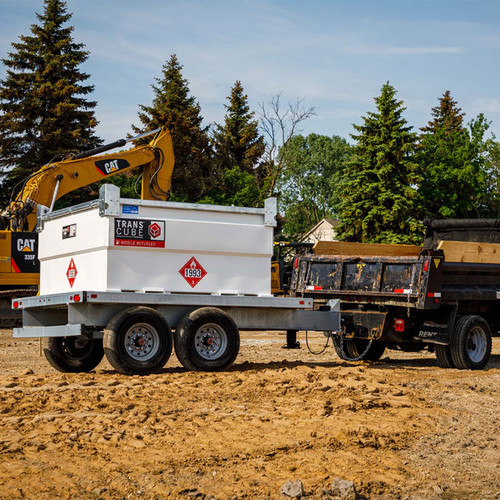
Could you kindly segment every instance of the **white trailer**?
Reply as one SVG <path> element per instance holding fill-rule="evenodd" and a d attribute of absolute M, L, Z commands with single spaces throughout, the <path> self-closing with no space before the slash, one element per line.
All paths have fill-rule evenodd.
<path fill-rule="evenodd" d="M 231 207 L 121 199 L 115 186 L 106 185 L 101 188 L 99 200 L 39 216 L 40 240 L 41 292 L 38 296 L 13 300 L 13 309 L 22 309 L 23 327 L 14 329 L 14 337 L 44 337 L 44 354 L 53 367 L 61 371 L 72 372 L 88 371 L 96 367 L 105 355 L 115 369 L 123 374 L 144 374 L 160 370 L 170 357 L 173 345 L 181 365 L 191 370 L 220 370 L 228 368 L 236 358 L 239 348 L 239 330 L 282 330 L 292 334 L 298 330 L 321 331 L 340 331 L 340 313 L 337 300 L 319 310 L 314 310 L 312 299 L 275 297 L 270 294 L 270 262 L 272 254 L 276 207 L 275 199 L 266 200 L 265 209 Z"/>

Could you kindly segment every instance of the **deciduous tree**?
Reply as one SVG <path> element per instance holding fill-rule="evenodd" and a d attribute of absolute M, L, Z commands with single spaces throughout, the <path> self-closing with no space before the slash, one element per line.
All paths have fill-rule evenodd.
<path fill-rule="evenodd" d="M 295 238 L 306 232 L 323 218 L 334 216 L 335 210 L 340 200 L 339 184 L 343 176 L 350 151 L 350 147 L 346 140 L 338 136 L 331 137 L 315 134 L 311 134 L 306 137 L 298 134 L 290 139 L 288 153 L 277 186 L 280 193 L 280 209 L 286 218 L 283 232 Z"/>

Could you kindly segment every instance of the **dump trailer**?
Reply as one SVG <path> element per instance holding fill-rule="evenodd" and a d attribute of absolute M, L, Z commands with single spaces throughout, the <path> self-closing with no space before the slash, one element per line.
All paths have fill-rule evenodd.
<path fill-rule="evenodd" d="M 12 308 L 22 311 L 23 328 L 14 328 L 14 337 L 39 337 L 44 339 L 44 354 L 53 367 L 64 372 L 82 372 L 94 369 L 105 355 L 115 369 L 124 374 L 147 374 L 161 369 L 169 358 L 174 345 L 177 358 L 189 370 L 220 370 L 228 368 L 237 357 L 240 341 L 239 330 L 335 331 L 340 329 L 339 301 L 330 302 L 318 311 L 311 298 L 275 297 L 271 294 L 271 259 L 273 252 L 273 230 L 276 225 L 276 199 L 267 199 L 264 209 L 218 206 L 120 198 L 120 190 L 115 186 L 103 185 L 98 200 L 70 208 L 39 215 L 40 295 L 13 299 Z"/>
<path fill-rule="evenodd" d="M 294 297 L 313 298 L 317 307 L 333 299 L 340 299 L 342 331 L 334 336 L 334 345 L 339 355 L 347 359 L 379 360 L 387 348 L 412 352 L 427 349 L 436 353 L 438 364 L 445 368 L 480 369 L 486 366 L 491 351 L 492 334 L 496 335 L 500 328 L 500 219 L 478 220 L 444 220 L 426 221 L 427 232 L 424 246 L 367 244 L 340 242 L 317 242 L 311 254 L 296 256 L 290 289 Z"/>

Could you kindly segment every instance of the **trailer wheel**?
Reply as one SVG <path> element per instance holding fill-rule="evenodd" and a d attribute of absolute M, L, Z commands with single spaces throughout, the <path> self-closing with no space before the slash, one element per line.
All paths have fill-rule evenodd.
<path fill-rule="evenodd" d="M 492 338 L 490 329 L 487 323 L 482 317 L 470 315 L 461 317 L 456 323 L 451 340 L 451 356 L 456 367 L 460 369 L 482 369 L 487 363 L 491 352 L 492 344 Z"/>
<path fill-rule="evenodd" d="M 165 319 L 156 310 L 145 307 L 135 307 L 117 313 L 109 322 L 104 332 L 103 343 L 106 357 L 112 366 L 120 373 L 128 375 L 141 375 L 153 373 L 163 368 L 172 353 L 172 336 L 171 331 Z"/>
<path fill-rule="evenodd" d="M 98 366 L 104 355 L 102 340 L 79 336 L 70 336 L 68 337 L 52 337 L 43 339 L 43 351 L 46 358 L 50 365 L 59 371 L 69 373 L 88 372 Z"/>
<path fill-rule="evenodd" d="M 357 358 L 363 353 L 366 348 L 369 341 L 362 339 L 344 339 L 344 348 L 348 356 L 352 358 Z M 371 346 L 363 358 L 363 360 L 372 361 L 377 361 L 381 358 L 385 351 L 386 347 L 386 343 L 379 341 L 373 341 Z"/>
<path fill-rule="evenodd" d="M 220 309 L 205 307 L 193 311 L 184 316 L 177 326 L 174 338 L 176 356 L 183 366 L 189 370 L 198 371 L 218 371 L 226 369 L 232 364 L 238 355 L 240 343 L 239 331 L 233 319 L 226 313 Z"/>
<path fill-rule="evenodd" d="M 437 344 L 435 347 L 436 358 L 439 367 L 444 368 L 456 368 L 451 354 L 451 349 L 449 345 L 441 345 Z"/>

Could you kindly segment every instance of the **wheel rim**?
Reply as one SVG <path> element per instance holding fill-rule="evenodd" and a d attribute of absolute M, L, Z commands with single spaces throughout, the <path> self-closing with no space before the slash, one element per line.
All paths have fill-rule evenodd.
<path fill-rule="evenodd" d="M 485 331 L 479 326 L 475 326 L 468 332 L 467 342 L 466 346 L 468 355 L 470 360 L 475 363 L 481 362 L 486 353 L 487 349 L 487 336 Z"/>
<path fill-rule="evenodd" d="M 84 360 L 91 354 L 93 347 L 93 343 L 91 339 L 78 337 L 69 337 L 65 338 L 61 338 L 61 345 L 65 355 L 68 359 L 78 361 Z"/>
<path fill-rule="evenodd" d="M 145 361 L 150 359 L 156 355 L 159 349 L 160 343 L 160 338 L 158 332 L 152 325 L 145 323 L 137 323 L 128 329 L 125 335 L 125 347 L 128 354 L 132 359 L 140 361 Z"/>
<path fill-rule="evenodd" d="M 198 329 L 195 335 L 195 348 L 197 353 L 205 360 L 215 360 L 223 356 L 227 348 L 228 342 L 227 333 L 220 325 L 213 323 L 207 323 Z"/>

